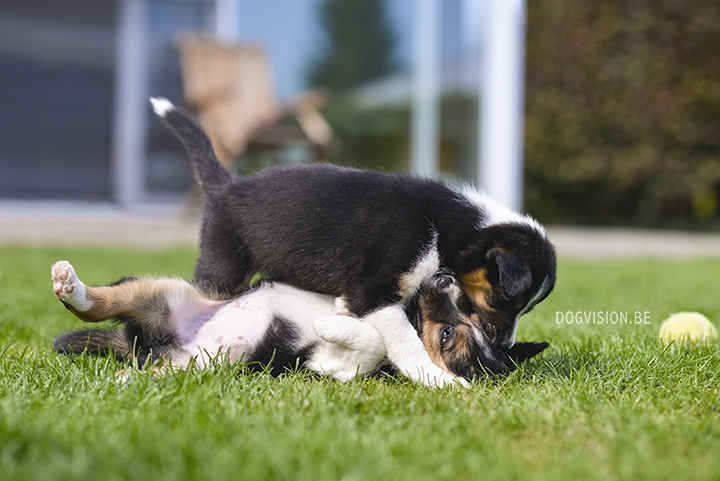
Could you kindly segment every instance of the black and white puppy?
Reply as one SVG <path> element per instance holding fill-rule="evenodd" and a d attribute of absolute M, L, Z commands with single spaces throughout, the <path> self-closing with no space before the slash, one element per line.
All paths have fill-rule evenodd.
<path fill-rule="evenodd" d="M 342 296 L 351 312 L 372 323 L 384 340 L 390 362 L 411 377 L 419 361 L 427 372 L 436 368 L 425 350 L 417 350 L 416 340 L 400 335 L 408 321 L 404 310 L 421 286 L 440 273 L 456 277 L 475 315 L 474 335 L 479 346 L 483 335 L 494 349 L 510 349 L 514 344 L 519 318 L 549 294 L 555 284 L 556 258 L 543 227 L 531 218 L 516 213 L 471 188 L 455 189 L 433 181 L 398 175 L 319 164 L 278 168 L 243 177 L 233 176 L 217 161 L 209 138 L 191 117 L 164 99 L 151 99 L 155 112 L 163 118 L 183 144 L 192 160 L 194 174 L 206 197 L 201 239 L 201 253 L 193 280 L 204 293 L 220 298 L 231 298 L 244 291 L 257 271 L 276 281 L 338 297 Z"/>
<path fill-rule="evenodd" d="M 227 355 L 231 362 L 241 361 L 256 369 L 269 369 L 273 375 L 302 366 L 322 375 L 330 375 L 342 381 L 374 374 L 387 363 L 386 352 L 381 336 L 374 327 L 353 317 L 340 315 L 332 297 L 298 289 L 289 285 L 267 282 L 233 299 L 220 301 L 207 297 L 186 281 L 168 278 L 152 279 L 125 278 L 109 286 L 93 287 L 83 284 L 68 261 L 59 261 L 50 269 L 54 293 L 72 313 L 86 322 L 98 322 L 113 318 L 123 323 L 123 330 L 95 329 L 72 332 L 59 337 L 53 346 L 59 353 L 74 354 L 116 355 L 121 358 L 135 357 L 140 365 L 160 359 L 171 366 L 186 367 L 192 362 L 201 367 L 210 363 L 220 355 Z M 420 343 L 420 339 L 454 374 L 471 378 L 482 370 L 491 375 L 509 372 L 519 363 L 545 349 L 548 343 L 518 343 L 509 351 L 499 351 L 486 344 L 480 350 L 471 348 L 474 338 L 467 315 L 456 308 L 461 293 L 450 276 L 438 276 L 422 286 L 407 311 L 417 332 L 413 337 Z M 433 378 L 418 365 L 418 373 L 427 385 L 440 386 L 457 382 L 457 378 L 447 375 Z"/>

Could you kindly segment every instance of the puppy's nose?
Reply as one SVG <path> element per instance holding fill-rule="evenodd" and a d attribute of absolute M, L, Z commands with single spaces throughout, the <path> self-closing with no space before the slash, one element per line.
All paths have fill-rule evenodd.
<path fill-rule="evenodd" d="M 446 288 L 450 286 L 455 282 L 453 277 L 446 275 L 441 275 L 435 281 L 437 289 L 441 290 Z"/>

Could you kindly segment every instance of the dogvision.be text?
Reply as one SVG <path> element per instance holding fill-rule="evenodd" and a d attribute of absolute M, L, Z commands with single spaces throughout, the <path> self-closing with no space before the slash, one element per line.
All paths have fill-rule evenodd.
<path fill-rule="evenodd" d="M 635 311 L 632 317 L 628 311 L 573 311 L 564 312 L 556 311 L 556 323 L 561 324 L 565 323 L 570 324 L 650 324 L 650 311 Z"/>

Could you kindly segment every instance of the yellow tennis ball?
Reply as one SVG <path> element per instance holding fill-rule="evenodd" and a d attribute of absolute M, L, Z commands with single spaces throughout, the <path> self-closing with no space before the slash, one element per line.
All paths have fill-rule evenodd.
<path fill-rule="evenodd" d="M 661 339 L 666 345 L 673 341 L 680 343 L 689 342 L 695 344 L 709 344 L 718 339 L 718 333 L 716 328 L 706 317 L 699 313 L 695 312 L 680 312 L 669 317 L 661 326 L 659 335 Z"/>

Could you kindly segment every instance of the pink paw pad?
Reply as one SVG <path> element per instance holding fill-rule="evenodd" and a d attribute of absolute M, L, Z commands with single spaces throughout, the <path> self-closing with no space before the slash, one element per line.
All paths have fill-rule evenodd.
<path fill-rule="evenodd" d="M 59 261 L 51 268 L 51 276 L 53 283 L 53 292 L 58 298 L 63 299 L 74 291 L 76 286 L 76 277 L 72 266 L 66 261 Z"/>

